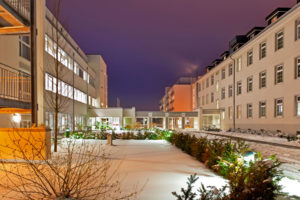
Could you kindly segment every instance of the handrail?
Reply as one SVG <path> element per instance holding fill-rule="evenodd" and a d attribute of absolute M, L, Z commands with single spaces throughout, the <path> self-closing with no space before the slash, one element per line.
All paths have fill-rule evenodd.
<path fill-rule="evenodd" d="M 2 63 L 0 63 L 0 98 L 15 100 L 29 103 L 30 101 L 31 103 L 31 79 L 30 75 L 21 71 L 19 71 L 9 66 Z"/>
<path fill-rule="evenodd" d="M 30 0 L 4 0 L 5 3 L 12 9 L 16 12 L 22 17 L 28 21 L 30 21 Z"/>

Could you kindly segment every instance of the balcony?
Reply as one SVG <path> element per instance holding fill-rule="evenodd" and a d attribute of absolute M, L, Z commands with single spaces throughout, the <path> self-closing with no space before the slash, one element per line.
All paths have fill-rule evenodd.
<path fill-rule="evenodd" d="M 29 74 L 19 71 L 16 70 L 4 64 L 0 63 L 0 107 L 5 107 L 26 108 L 26 109 L 30 108 L 31 96 L 31 78 Z"/>
<path fill-rule="evenodd" d="M 25 34 L 30 32 L 30 0 L 0 0 L 0 34 Z"/>

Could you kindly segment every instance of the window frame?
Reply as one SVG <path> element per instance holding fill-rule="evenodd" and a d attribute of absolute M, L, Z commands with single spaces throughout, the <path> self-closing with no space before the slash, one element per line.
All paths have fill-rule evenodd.
<path fill-rule="evenodd" d="M 266 118 L 267 116 L 267 102 L 265 101 L 260 101 L 259 104 L 259 118 Z M 264 108 L 264 115 L 262 115 L 262 112 Z"/>
<path fill-rule="evenodd" d="M 267 55 L 267 44 L 264 40 L 264 42 L 260 43 L 259 48 L 260 48 L 259 55 L 260 60 L 266 57 Z M 263 55 L 263 51 L 264 49 L 264 53 Z M 264 48 L 263 46 L 264 44 Z"/>
<path fill-rule="evenodd" d="M 247 119 L 252 119 L 253 117 L 253 105 L 254 104 L 250 103 L 248 104 L 247 105 Z"/>
<path fill-rule="evenodd" d="M 251 76 L 247 78 L 247 92 L 250 93 L 248 92 L 253 92 L 253 76 Z M 251 82 L 251 87 L 249 87 L 249 85 Z"/>
<path fill-rule="evenodd" d="M 279 84 L 284 82 L 284 68 L 283 64 L 278 64 L 280 65 L 275 66 L 275 85 Z M 281 79 L 278 79 L 278 74 L 280 73 L 281 75 Z M 278 69 L 279 67 L 283 68 L 279 70 Z"/>
<path fill-rule="evenodd" d="M 242 93 L 242 81 L 238 81 L 237 84 L 237 95 L 241 95 Z M 239 86 L 240 86 L 240 87 L 239 88 Z"/>
<path fill-rule="evenodd" d="M 284 102 L 283 98 L 276 98 L 275 101 L 275 106 L 274 111 L 275 111 L 274 113 L 276 118 L 280 118 L 283 117 L 284 113 Z M 281 112 L 279 112 L 278 107 L 279 106 L 281 106 Z M 281 101 L 281 103 L 278 103 L 278 101 Z"/>
<path fill-rule="evenodd" d="M 253 64 L 253 49 L 252 49 L 248 51 L 247 54 L 247 66 L 249 66 Z"/>
<path fill-rule="evenodd" d="M 282 30 L 278 31 L 275 35 L 275 51 L 277 51 L 284 48 L 284 30 Z M 282 46 L 279 46 L 280 43 L 279 42 L 280 39 L 282 39 Z M 281 34 L 283 35 L 280 35 Z"/>
<path fill-rule="evenodd" d="M 259 73 L 259 88 L 261 89 L 262 88 L 266 88 L 267 86 L 267 74 L 266 70 Z M 264 72 L 264 81 L 265 79 L 264 83 L 265 82 L 264 86 L 262 85 L 263 81 L 262 82 L 263 78 L 263 75 L 262 75 Z"/>

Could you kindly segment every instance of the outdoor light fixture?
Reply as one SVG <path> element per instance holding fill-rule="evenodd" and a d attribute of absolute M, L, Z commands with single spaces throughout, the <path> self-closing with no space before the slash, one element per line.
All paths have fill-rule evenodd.
<path fill-rule="evenodd" d="M 12 115 L 12 121 L 15 123 L 20 123 L 21 121 L 21 115 L 17 113 L 16 113 Z"/>

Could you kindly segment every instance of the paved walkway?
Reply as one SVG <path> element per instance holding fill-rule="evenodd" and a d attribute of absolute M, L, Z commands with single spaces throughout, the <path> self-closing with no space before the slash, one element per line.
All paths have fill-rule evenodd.
<path fill-rule="evenodd" d="M 200 181 L 197 182 L 197 186 L 200 186 L 200 182 L 207 186 L 210 185 L 221 187 L 226 183 L 222 177 L 218 176 L 208 169 L 201 163 L 168 143 L 164 141 L 154 141 L 122 140 L 116 140 L 112 149 L 113 153 L 112 158 L 116 161 L 123 160 L 121 170 L 122 177 L 125 173 L 124 186 L 129 188 L 135 185 L 141 186 L 146 183 L 145 187 L 137 199 L 146 200 L 173 200 L 175 199 L 171 192 L 175 191 L 180 192 L 180 188 L 187 185 L 185 185 L 188 176 L 195 173 L 200 177 Z"/>

